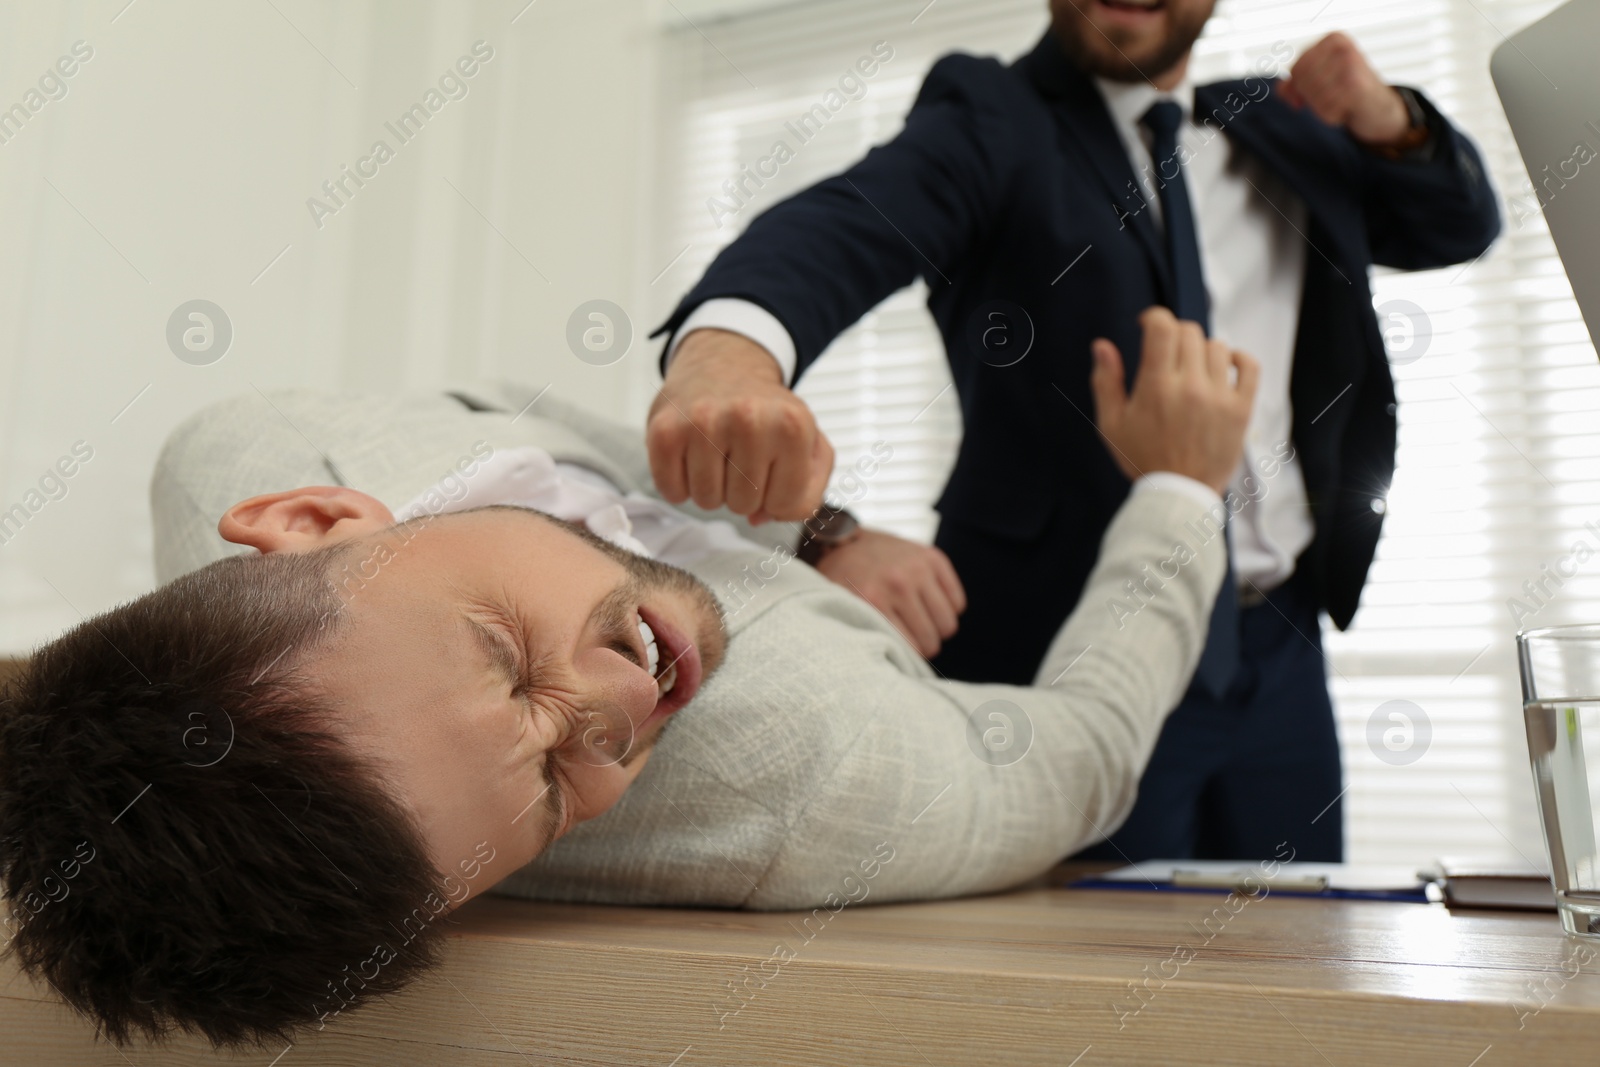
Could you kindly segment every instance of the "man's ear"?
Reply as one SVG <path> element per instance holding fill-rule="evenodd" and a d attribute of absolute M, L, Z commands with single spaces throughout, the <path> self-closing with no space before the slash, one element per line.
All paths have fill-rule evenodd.
<path fill-rule="evenodd" d="M 395 524 L 393 514 L 380 500 L 348 487 L 307 487 L 253 497 L 231 506 L 218 523 L 218 533 L 229 542 L 251 546 L 261 552 L 308 551 L 341 541 L 374 533 Z"/>

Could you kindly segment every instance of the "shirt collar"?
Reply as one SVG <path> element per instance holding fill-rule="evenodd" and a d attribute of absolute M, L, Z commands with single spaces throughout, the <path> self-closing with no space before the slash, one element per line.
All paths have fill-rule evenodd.
<path fill-rule="evenodd" d="M 1143 116 L 1158 99 L 1170 99 L 1179 104 L 1186 120 L 1193 117 L 1195 83 L 1187 76 L 1169 92 L 1163 92 L 1147 81 L 1121 82 L 1095 76 L 1093 80 L 1114 119 L 1123 126 L 1138 129 Z"/>

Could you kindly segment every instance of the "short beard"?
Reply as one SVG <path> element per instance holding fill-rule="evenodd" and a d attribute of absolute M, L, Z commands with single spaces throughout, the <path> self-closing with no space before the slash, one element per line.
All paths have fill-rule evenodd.
<path fill-rule="evenodd" d="M 1136 61 L 1124 53 L 1118 45 L 1090 22 L 1088 16 L 1068 0 L 1057 0 L 1051 29 L 1070 62 L 1084 73 L 1119 82 L 1149 81 L 1170 70 L 1186 56 L 1202 32 L 1215 6 L 1206 8 L 1191 22 L 1176 22 L 1155 52 Z"/>
<path fill-rule="evenodd" d="M 714 593 L 704 582 L 687 570 L 628 550 L 595 534 L 581 523 L 562 519 L 544 512 L 538 512 L 554 523 L 567 529 L 619 563 L 628 571 L 630 579 L 642 588 L 682 594 L 695 604 L 701 625 L 694 632 L 684 635 L 696 644 L 701 658 L 703 677 L 708 679 L 720 665 L 726 651 L 726 632 L 723 611 Z M 515 505 L 487 505 L 473 510 L 538 510 Z"/>

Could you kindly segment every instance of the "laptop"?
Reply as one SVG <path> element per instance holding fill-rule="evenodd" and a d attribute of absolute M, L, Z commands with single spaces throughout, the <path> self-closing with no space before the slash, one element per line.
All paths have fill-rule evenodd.
<path fill-rule="evenodd" d="M 1491 74 L 1534 189 L 1592 340 L 1600 349 L 1600 56 L 1600 0 L 1572 0 L 1509 38 L 1494 51 L 1490 64 Z"/>

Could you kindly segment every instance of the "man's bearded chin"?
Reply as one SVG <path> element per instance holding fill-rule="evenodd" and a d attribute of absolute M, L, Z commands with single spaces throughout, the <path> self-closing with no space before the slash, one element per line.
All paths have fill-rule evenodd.
<path fill-rule="evenodd" d="M 1171 69 L 1188 53 L 1200 35 L 1214 8 L 1214 4 L 1187 4 L 1177 0 L 1155 0 L 1164 22 L 1161 32 L 1140 32 L 1126 27 L 1112 26 L 1103 29 L 1092 21 L 1089 13 L 1101 0 L 1052 0 L 1052 30 L 1069 60 L 1085 73 L 1120 82 L 1148 81 Z"/>

